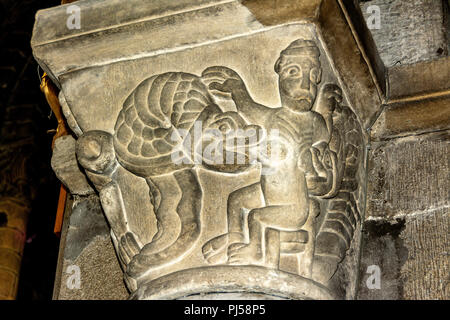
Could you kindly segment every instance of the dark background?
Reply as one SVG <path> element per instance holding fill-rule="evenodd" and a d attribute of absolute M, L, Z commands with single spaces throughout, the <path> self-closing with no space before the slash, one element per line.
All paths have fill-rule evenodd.
<path fill-rule="evenodd" d="M 50 116 L 50 109 L 39 87 L 38 65 L 33 58 L 30 43 L 36 10 L 59 5 L 61 1 L 37 0 L 0 0 L 0 146 L 13 148 L 19 142 L 24 142 L 20 150 L 16 149 L 12 152 L 22 152 L 27 158 L 27 186 L 26 191 L 31 201 L 32 210 L 29 216 L 27 234 L 22 263 L 17 300 L 51 300 L 57 260 L 59 242 L 59 238 L 53 234 L 53 229 L 55 218 L 60 185 L 50 167 L 52 132 L 47 132 L 56 128 L 56 120 L 54 116 Z M 11 161 L 5 156 L 0 156 L 0 162 Z"/>

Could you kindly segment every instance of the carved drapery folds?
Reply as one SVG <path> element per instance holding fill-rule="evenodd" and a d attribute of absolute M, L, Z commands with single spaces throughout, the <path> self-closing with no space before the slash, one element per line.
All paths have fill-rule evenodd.
<path fill-rule="evenodd" d="M 59 75 L 64 94 L 60 98 L 68 123 L 77 135 L 76 152 L 78 161 L 97 190 L 107 220 L 111 228 L 111 237 L 124 272 L 125 281 L 133 299 L 180 298 L 191 295 L 225 292 L 263 293 L 269 296 L 302 299 L 329 299 L 351 297 L 359 248 L 359 235 L 364 199 L 364 136 L 360 120 L 350 104 L 340 79 L 313 24 L 293 24 L 274 28 L 259 27 L 258 32 L 242 34 L 237 38 L 171 52 L 165 52 L 139 59 L 77 71 L 72 75 Z M 231 11 L 237 3 L 225 5 Z M 93 81 L 89 88 L 85 81 Z"/>

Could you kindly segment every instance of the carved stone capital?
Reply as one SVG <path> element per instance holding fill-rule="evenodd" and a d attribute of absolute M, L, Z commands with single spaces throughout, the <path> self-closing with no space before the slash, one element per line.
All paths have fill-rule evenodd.
<path fill-rule="evenodd" d="M 365 130 L 381 100 L 370 72 L 360 59 L 362 55 L 337 1 L 283 1 L 295 14 L 279 9 L 268 15 L 260 13 L 271 1 L 182 1 L 176 5 L 165 1 L 91 1 L 79 2 L 83 18 L 80 30 L 64 30 L 66 15 L 64 6 L 38 13 L 32 42 L 35 58 L 62 89 L 61 104 L 69 125 L 78 137 L 75 148 L 78 163 L 97 190 L 132 299 L 176 299 L 194 295 L 216 295 L 222 293 L 258 294 L 291 299 L 337 299 L 354 297 L 358 266 L 359 240 L 365 200 Z M 331 27 L 341 42 L 339 48 L 329 34 Z M 351 52 L 347 67 L 343 62 L 346 52 Z M 106 12 L 123 12 L 114 19 Z"/>

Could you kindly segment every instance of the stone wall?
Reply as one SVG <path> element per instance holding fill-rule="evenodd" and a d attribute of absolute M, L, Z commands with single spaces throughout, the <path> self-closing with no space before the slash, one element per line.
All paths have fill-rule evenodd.
<path fill-rule="evenodd" d="M 380 11 L 380 29 L 371 29 L 372 35 L 384 63 L 388 67 L 399 64 L 410 64 L 426 60 L 442 57 L 448 53 L 447 32 L 444 22 L 447 18 L 448 12 L 445 12 L 443 1 L 437 0 L 412 0 L 408 1 L 400 0 L 375 0 L 362 2 L 361 8 L 365 18 L 368 19 L 372 14 L 368 7 L 377 6 Z"/>
<path fill-rule="evenodd" d="M 366 217 L 364 228 L 362 261 L 360 266 L 361 278 L 359 299 L 446 299 L 450 298 L 449 272 L 449 236 L 450 222 L 449 215 L 450 183 L 448 154 L 450 153 L 449 130 L 429 133 L 373 142 L 370 154 L 368 195 Z M 381 271 L 381 289 L 369 290 L 365 282 L 369 276 L 366 272 L 369 265 L 378 265 Z"/>
<path fill-rule="evenodd" d="M 358 299 L 450 299 L 449 270 L 449 206 L 450 192 L 449 155 L 450 102 L 447 94 L 441 98 L 420 100 L 413 102 L 404 102 L 385 106 L 373 127 L 371 147 L 369 154 L 369 165 L 366 218 L 363 229 L 363 248 L 360 275 L 361 280 Z M 432 60 L 448 56 L 448 2 L 429 0 L 401 1 L 390 0 L 362 1 L 361 8 L 365 18 L 369 19 L 368 6 L 375 5 L 380 8 L 381 20 L 380 29 L 372 29 L 371 32 L 379 53 L 386 67 Z M 367 271 L 371 265 L 379 266 L 381 273 L 381 289 L 369 289 L 366 282 L 370 275 Z M 432 72 L 448 72 L 441 68 Z"/>

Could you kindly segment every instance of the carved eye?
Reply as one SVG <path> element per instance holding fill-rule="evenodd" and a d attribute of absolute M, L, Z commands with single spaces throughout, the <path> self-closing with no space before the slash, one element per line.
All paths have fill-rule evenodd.
<path fill-rule="evenodd" d="M 294 66 L 292 66 L 288 68 L 287 71 L 288 75 L 293 76 L 297 75 L 299 72 L 300 71 L 298 67 Z"/>

